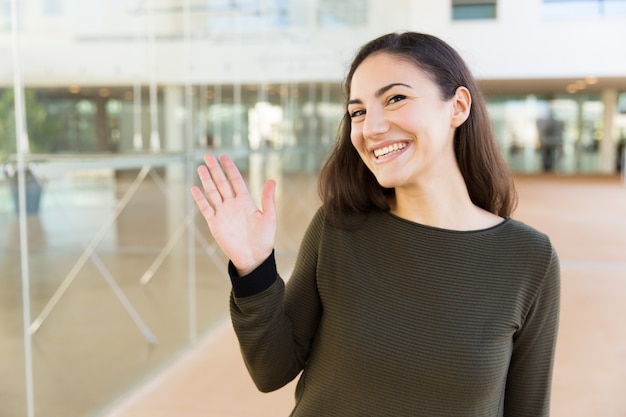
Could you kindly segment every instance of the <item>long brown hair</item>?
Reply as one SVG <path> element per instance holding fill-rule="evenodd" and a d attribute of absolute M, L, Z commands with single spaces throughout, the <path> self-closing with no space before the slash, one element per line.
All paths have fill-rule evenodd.
<path fill-rule="evenodd" d="M 471 199 L 474 204 L 492 213 L 505 217 L 509 216 L 515 207 L 517 199 L 512 176 L 493 134 L 484 99 L 469 69 L 458 53 L 444 41 L 431 35 L 412 32 L 386 34 L 363 45 L 354 58 L 343 85 L 346 103 L 349 99 L 352 78 L 359 65 L 369 56 L 375 53 L 387 53 L 413 63 L 425 72 L 439 87 L 444 100 L 451 99 L 459 86 L 466 86 L 472 98 L 469 118 L 455 130 L 454 143 L 454 152 Z M 388 196 L 395 191 L 379 185 L 375 177 L 363 162 L 350 141 L 351 122 L 347 109 L 340 125 L 336 143 L 320 172 L 318 189 L 326 215 L 331 222 L 341 226 L 343 215 L 352 213 L 365 214 L 374 210 L 389 211 Z"/>

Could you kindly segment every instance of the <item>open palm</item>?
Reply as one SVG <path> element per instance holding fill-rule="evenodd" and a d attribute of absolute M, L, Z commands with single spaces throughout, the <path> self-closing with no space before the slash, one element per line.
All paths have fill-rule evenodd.
<path fill-rule="evenodd" d="M 232 160 L 225 156 L 221 156 L 219 161 L 209 153 L 204 159 L 206 165 L 202 165 L 197 169 L 204 191 L 196 186 L 192 187 L 191 192 L 198 207 L 202 213 L 216 242 L 233 263 L 241 277 L 247 275 L 269 257 L 274 247 L 276 231 L 275 181 L 268 181 L 263 188 L 261 202 L 261 211 L 256 205 L 239 171 Z"/>

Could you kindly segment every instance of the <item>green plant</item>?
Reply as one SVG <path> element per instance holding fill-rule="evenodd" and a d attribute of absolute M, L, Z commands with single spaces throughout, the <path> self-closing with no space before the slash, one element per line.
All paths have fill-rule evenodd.
<path fill-rule="evenodd" d="M 61 130 L 60 124 L 50 116 L 44 103 L 40 101 L 35 91 L 27 88 L 24 93 L 24 99 L 26 115 L 26 128 L 29 140 L 30 152 L 34 154 L 41 153 L 51 153 L 54 149 L 54 144 Z M 0 96 L 0 161 L 8 159 L 9 155 L 16 153 L 16 134 L 14 100 L 14 93 L 13 89 L 7 89 Z"/>

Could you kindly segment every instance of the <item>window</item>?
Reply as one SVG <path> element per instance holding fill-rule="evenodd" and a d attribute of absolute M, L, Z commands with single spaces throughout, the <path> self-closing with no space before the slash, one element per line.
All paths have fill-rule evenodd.
<path fill-rule="evenodd" d="M 44 13 L 44 14 L 49 16 L 54 15 L 61 15 L 63 11 L 63 5 L 61 0 L 46 0 L 44 1 L 43 1 L 41 6 Z"/>
<path fill-rule="evenodd" d="M 452 0 L 452 20 L 467 20 L 490 19 L 496 19 L 496 0 Z"/>
<path fill-rule="evenodd" d="M 12 26 L 11 19 L 12 15 L 12 11 L 11 2 L 7 0 L 0 0 L 0 31 L 5 30 L 11 30 Z"/>
<path fill-rule="evenodd" d="M 367 2 L 364 0 L 345 0 L 339 2 L 335 0 L 318 0 L 318 23 L 320 27 L 333 28 L 358 27 L 366 24 L 367 16 Z"/>
<path fill-rule="evenodd" d="M 568 19 L 591 18 L 614 17 L 626 17 L 626 0 L 543 0 L 542 7 L 542 16 L 547 19 Z"/>
<path fill-rule="evenodd" d="M 211 32 L 216 33 L 229 33 L 260 32 L 280 28 L 287 28 L 293 25 L 290 15 L 290 7 L 289 0 L 214 0 L 204 9 L 200 8 L 199 10 L 207 13 L 207 25 Z"/>
<path fill-rule="evenodd" d="M 626 115 L 626 92 L 623 92 L 619 94 L 618 99 L 618 113 Z M 624 131 L 626 134 L 626 123 L 624 126 Z"/>

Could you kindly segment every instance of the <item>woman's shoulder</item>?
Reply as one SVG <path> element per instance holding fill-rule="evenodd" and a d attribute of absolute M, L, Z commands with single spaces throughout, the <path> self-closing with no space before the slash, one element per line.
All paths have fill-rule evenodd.
<path fill-rule="evenodd" d="M 323 228 L 327 227 L 334 230 L 340 231 L 344 231 L 358 229 L 365 225 L 366 220 L 374 213 L 379 213 L 376 211 L 365 213 L 341 213 L 340 215 L 330 216 L 328 215 L 323 206 L 320 206 L 315 213 L 311 221 L 311 227 Z"/>
<path fill-rule="evenodd" d="M 528 240 L 540 242 L 551 246 L 551 242 L 549 236 L 542 231 L 520 220 L 509 217 L 503 223 L 504 226 L 503 231 L 513 237 L 522 240 Z"/>
<path fill-rule="evenodd" d="M 502 231 L 501 240 L 508 243 L 508 246 L 515 248 L 515 252 L 520 256 L 527 256 L 537 262 L 543 264 L 547 264 L 558 263 L 558 256 L 550 238 L 547 234 L 522 221 L 511 218 L 507 218 L 505 226 Z"/>

